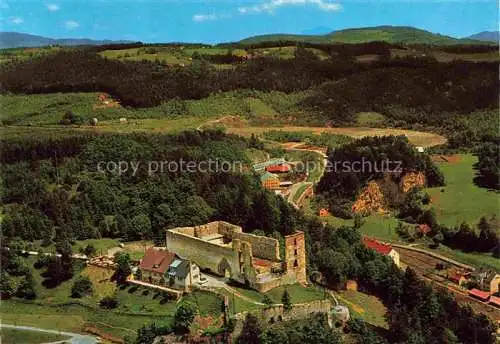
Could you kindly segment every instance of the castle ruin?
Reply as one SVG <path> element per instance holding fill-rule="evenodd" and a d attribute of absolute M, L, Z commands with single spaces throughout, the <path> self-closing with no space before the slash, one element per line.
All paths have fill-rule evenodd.
<path fill-rule="evenodd" d="M 306 258 L 304 233 L 299 231 L 284 237 L 285 244 L 284 257 L 281 258 L 279 240 L 272 238 L 244 233 L 241 227 L 222 221 L 215 221 L 204 225 L 189 227 L 182 227 L 166 230 L 166 246 L 169 251 L 175 252 L 181 256 L 194 262 L 203 270 L 208 270 L 215 274 L 235 280 L 261 292 L 265 292 L 273 288 L 283 285 L 297 283 L 306 283 Z"/>

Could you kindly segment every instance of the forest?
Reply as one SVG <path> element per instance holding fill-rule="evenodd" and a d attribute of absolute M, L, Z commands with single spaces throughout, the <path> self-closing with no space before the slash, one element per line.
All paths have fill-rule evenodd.
<path fill-rule="evenodd" d="M 207 160 L 234 161 L 249 164 L 243 150 L 251 144 L 235 136 L 226 136 L 217 130 L 203 132 L 185 132 L 179 135 L 105 135 L 67 138 L 62 142 L 58 140 L 39 143 L 26 141 L 21 149 L 17 142 L 4 141 L 2 145 L 2 155 L 9 163 L 2 166 L 4 215 L 3 222 L 3 237 L 17 236 L 28 241 L 43 239 L 49 245 L 58 228 L 65 228 L 69 238 L 76 240 L 104 237 L 120 237 L 128 240 L 153 239 L 162 242 L 164 228 L 202 224 L 211 219 L 222 219 L 253 229 L 260 228 L 270 233 L 274 231 L 287 232 L 290 219 L 280 213 L 289 211 L 288 206 L 283 199 L 273 197 L 261 188 L 256 177 L 238 171 L 234 173 L 196 173 L 180 172 L 165 173 L 148 176 L 147 161 L 202 161 Z M 99 161 L 137 161 L 144 162 L 136 174 L 119 175 L 96 171 Z M 67 148 L 60 152 L 61 142 Z M 14 156 L 18 156 L 18 161 L 13 162 Z M 262 209 L 268 209 L 267 213 L 262 214 Z"/>
<path fill-rule="evenodd" d="M 352 218 L 351 206 L 353 202 L 370 180 L 382 180 L 385 176 L 389 176 L 393 183 L 397 184 L 404 175 L 409 172 L 424 172 L 428 186 L 439 186 L 445 183 L 443 175 L 426 154 L 418 153 L 405 136 L 386 136 L 384 137 L 366 137 L 345 145 L 329 152 L 327 169 L 317 186 L 317 192 L 328 204 L 331 212 L 336 216 L 346 218 Z M 389 166 L 383 168 L 383 161 L 398 162 L 397 171 Z M 364 167 L 359 171 L 351 168 L 358 165 Z M 387 204 L 397 209 L 402 204 Z M 396 201 L 398 197 L 389 197 L 389 200 Z M 365 166 L 367 162 L 370 166 Z"/>
<path fill-rule="evenodd" d="M 349 124 L 353 122 L 355 113 L 361 111 L 379 111 L 396 123 L 400 122 L 413 123 L 418 122 L 425 125 L 438 127 L 447 122 L 448 114 L 459 112 L 463 115 L 481 109 L 489 109 L 497 107 L 498 80 L 495 76 L 498 64 L 491 62 L 474 62 L 457 61 L 446 63 L 438 62 L 431 57 L 387 58 L 367 64 L 359 63 L 348 53 L 334 54 L 325 60 L 320 60 L 313 54 L 308 54 L 305 48 L 298 46 L 294 59 L 282 59 L 270 57 L 261 57 L 248 60 L 245 64 L 237 64 L 235 68 L 218 70 L 202 58 L 195 58 L 190 66 L 176 67 L 153 61 L 118 61 L 107 59 L 86 50 L 63 51 L 29 60 L 6 63 L 0 66 L 1 91 L 26 94 L 55 92 L 96 91 L 108 92 L 119 99 L 123 105 L 138 107 L 150 107 L 172 98 L 187 99 L 196 99 L 207 97 L 210 93 L 240 89 L 249 89 L 290 92 L 314 88 L 313 95 L 304 101 L 303 108 L 337 124 Z M 210 59 L 228 59 L 227 55 L 216 55 Z"/>

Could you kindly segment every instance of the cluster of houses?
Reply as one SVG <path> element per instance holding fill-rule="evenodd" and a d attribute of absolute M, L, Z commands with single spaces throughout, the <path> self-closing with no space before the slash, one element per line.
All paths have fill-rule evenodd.
<path fill-rule="evenodd" d="M 284 181 L 282 176 L 290 172 L 291 172 L 291 165 L 282 158 L 277 158 L 275 159 L 271 159 L 261 163 L 257 163 L 253 165 L 253 170 L 260 175 L 260 180 L 263 187 L 269 190 L 278 190 L 281 188 L 292 186 L 292 182 L 285 180 Z"/>
<path fill-rule="evenodd" d="M 255 173 L 259 175 L 260 181 L 263 187 L 269 190 L 273 190 L 277 194 L 284 196 L 288 194 L 290 188 L 294 183 L 305 180 L 307 177 L 307 171 L 302 175 L 295 175 L 295 176 L 303 179 L 292 181 L 293 178 L 290 174 L 296 170 L 296 163 L 292 162 L 288 162 L 283 158 L 274 158 L 260 163 L 256 163 L 251 167 Z"/>
<path fill-rule="evenodd" d="M 466 287 L 470 285 L 476 286 L 468 291 L 469 296 L 473 297 L 483 302 L 489 303 L 494 306 L 500 307 L 500 292 L 499 288 L 500 280 L 500 274 L 499 274 L 492 270 L 466 271 L 451 270 L 447 276 L 450 281 L 462 287 Z"/>

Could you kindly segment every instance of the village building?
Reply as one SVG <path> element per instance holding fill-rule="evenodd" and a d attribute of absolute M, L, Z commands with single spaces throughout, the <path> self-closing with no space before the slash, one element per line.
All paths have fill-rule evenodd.
<path fill-rule="evenodd" d="M 254 172 L 261 173 L 265 172 L 266 168 L 269 166 L 274 165 L 278 165 L 285 164 L 286 162 L 284 158 L 273 158 L 275 159 L 271 159 L 264 162 L 258 163 L 253 164 L 252 169 L 253 167 Z"/>
<path fill-rule="evenodd" d="M 174 252 L 159 248 L 149 248 L 141 261 L 139 267 L 141 274 L 141 281 L 161 286 L 188 291 L 193 284 L 199 282 L 200 276 L 199 268 L 193 263 L 176 255 Z"/>
<path fill-rule="evenodd" d="M 265 171 L 272 173 L 287 173 L 291 171 L 290 165 L 286 164 L 278 164 L 274 165 L 266 166 Z"/>
<path fill-rule="evenodd" d="M 222 221 L 216 221 L 201 226 L 174 228 L 166 231 L 166 246 L 169 251 L 174 252 L 194 262 L 203 270 L 209 271 L 214 274 L 235 280 L 261 292 L 265 292 L 278 286 L 297 283 L 307 283 L 306 274 L 306 254 L 304 233 L 299 231 L 284 237 L 284 255 L 281 254 L 280 245 L 277 239 L 245 233 L 241 227 Z"/>
<path fill-rule="evenodd" d="M 479 290 L 479 289 L 474 288 L 470 290 L 468 292 L 470 296 L 475 298 L 481 301 L 486 302 L 487 302 L 490 296 L 491 295 L 487 292 Z"/>
<path fill-rule="evenodd" d="M 383 255 L 388 256 L 393 260 L 396 266 L 400 267 L 400 260 L 399 253 L 393 249 L 391 245 L 383 243 L 371 238 L 365 236 L 364 238 L 363 236 L 363 244 L 367 247 L 372 249 Z"/>
<path fill-rule="evenodd" d="M 325 217 L 329 216 L 329 212 L 326 208 L 322 208 L 321 210 L 320 208 L 319 215 L 321 217 Z"/>
<path fill-rule="evenodd" d="M 491 296 L 490 299 L 489 303 L 494 306 L 500 308 L 500 297 L 495 296 Z"/>
<path fill-rule="evenodd" d="M 473 279 L 477 281 L 481 290 L 486 290 L 490 292 L 490 294 L 495 294 L 499 292 L 500 276 L 496 271 L 490 270 L 480 270 L 472 273 L 471 276 Z"/>
<path fill-rule="evenodd" d="M 274 190 L 280 187 L 280 181 L 278 177 L 274 174 L 267 172 L 260 176 L 260 180 L 263 187 L 269 190 Z"/>
<path fill-rule="evenodd" d="M 453 282 L 460 286 L 464 285 L 467 281 L 468 280 L 466 276 L 467 275 L 463 273 L 458 271 L 450 271 L 448 274 L 448 279 Z"/>

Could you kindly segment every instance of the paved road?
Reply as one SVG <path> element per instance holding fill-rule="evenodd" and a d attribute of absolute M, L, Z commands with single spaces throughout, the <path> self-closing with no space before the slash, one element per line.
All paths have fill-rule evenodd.
<path fill-rule="evenodd" d="M 51 342 L 50 344 L 62 343 L 81 344 L 96 344 L 100 342 L 96 337 L 74 333 L 59 331 L 55 330 L 43 329 L 33 327 L 25 326 L 12 325 L 6 324 L 0 324 L 0 328 L 7 328 L 31 331 L 43 332 L 68 336 L 71 339 L 61 341 Z"/>

